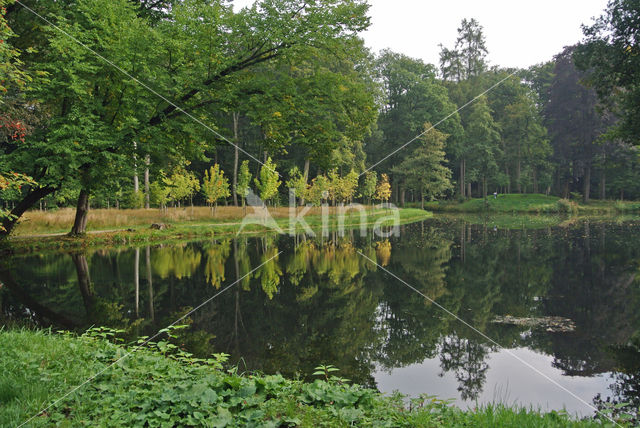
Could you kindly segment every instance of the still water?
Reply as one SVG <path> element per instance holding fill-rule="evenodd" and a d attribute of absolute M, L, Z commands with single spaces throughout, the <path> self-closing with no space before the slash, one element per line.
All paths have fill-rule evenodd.
<path fill-rule="evenodd" d="M 0 274 L 1 323 L 17 321 L 80 330 L 94 324 L 126 328 L 130 335 L 152 334 L 242 277 L 240 281 L 187 318 L 192 327 L 182 333 L 181 341 L 188 350 L 202 356 L 215 352 L 227 352 L 242 371 L 253 370 L 309 379 L 315 365 L 332 364 L 340 368 L 341 376 L 388 393 L 395 390 L 414 396 L 424 393 L 454 400 L 462 407 L 495 402 L 561 410 L 587 417 L 594 412 L 589 406 L 596 395 L 638 400 L 638 358 L 620 347 L 640 332 L 640 225 L 636 222 L 584 222 L 570 226 L 528 230 L 507 230 L 490 223 L 475 225 L 456 220 L 434 220 L 402 226 L 399 236 L 386 239 L 352 233 L 343 236 L 333 233 L 323 237 L 285 236 L 250 237 L 70 253 L 50 253 L 5 259 Z M 546 320 L 551 316 L 563 317 L 564 325 L 532 324 L 526 320 Z M 427 299 L 385 272 L 385 268 L 414 287 Z M 524 322 L 498 323 L 500 316 L 511 316 Z M 431 299 L 452 313 L 455 317 L 433 304 Z M 573 392 L 578 400 L 553 382 Z M 473 329 L 481 330 L 492 342 Z"/>

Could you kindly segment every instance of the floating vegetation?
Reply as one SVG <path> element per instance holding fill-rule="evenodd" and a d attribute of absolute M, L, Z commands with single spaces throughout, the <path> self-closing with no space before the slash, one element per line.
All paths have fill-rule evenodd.
<path fill-rule="evenodd" d="M 491 321 L 500 324 L 507 324 L 527 327 L 544 329 L 549 332 L 570 332 L 575 330 L 575 322 L 570 319 L 557 316 L 537 317 L 516 317 L 508 315 L 504 316 L 497 316 Z"/>

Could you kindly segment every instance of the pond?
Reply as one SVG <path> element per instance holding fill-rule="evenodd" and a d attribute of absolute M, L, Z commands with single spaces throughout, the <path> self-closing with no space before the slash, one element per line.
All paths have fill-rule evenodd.
<path fill-rule="evenodd" d="M 398 236 L 383 238 L 352 233 L 313 237 L 280 235 L 218 239 L 166 245 L 30 255 L 4 260 L 0 276 L 1 323 L 27 323 L 79 330 L 98 324 L 128 329 L 130 336 L 154 333 L 216 294 L 225 291 L 185 319 L 192 326 L 180 334 L 181 345 L 200 356 L 225 351 L 240 371 L 253 370 L 309 379 L 318 364 L 332 364 L 340 369 L 340 376 L 385 392 L 396 390 L 414 396 L 424 393 L 454 400 L 463 407 L 496 401 L 589 416 L 594 410 L 588 406 L 598 394 L 621 399 L 638 399 L 638 358 L 623 347 L 640 329 L 640 278 L 640 224 L 636 222 L 582 222 L 571 226 L 509 231 L 489 222 L 476 225 L 457 220 L 436 219 L 402 226 Z"/>

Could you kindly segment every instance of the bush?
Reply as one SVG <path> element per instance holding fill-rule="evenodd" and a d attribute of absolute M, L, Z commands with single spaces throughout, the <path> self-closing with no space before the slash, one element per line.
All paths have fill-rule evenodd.
<path fill-rule="evenodd" d="M 125 193 L 123 202 L 124 208 L 128 208 L 135 209 L 142 208 L 144 205 L 144 201 L 145 197 L 142 191 L 135 192 L 132 190 L 126 193 Z"/>
<path fill-rule="evenodd" d="M 574 202 L 567 199 L 561 199 L 556 202 L 556 204 L 558 212 L 577 214 L 578 210 L 578 208 L 577 203 Z"/>

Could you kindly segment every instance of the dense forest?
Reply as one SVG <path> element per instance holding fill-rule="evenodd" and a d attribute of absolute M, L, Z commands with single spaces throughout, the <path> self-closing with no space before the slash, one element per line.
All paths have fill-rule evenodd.
<path fill-rule="evenodd" d="M 360 34 L 371 24 L 365 0 L 261 0 L 251 7 L 235 10 L 227 0 L 81 0 L 62 2 L 51 0 L 2 1 L 0 53 L 0 191 L 2 232 L 8 234 L 25 211 L 76 205 L 78 213 L 71 233 L 84 233 L 89 207 L 130 208 L 187 204 L 242 204 L 250 190 L 272 205 L 288 201 L 288 188 L 294 188 L 300 204 L 392 201 L 399 204 L 444 198 L 486 197 L 488 193 L 546 193 L 568 198 L 640 198 L 640 165 L 637 154 L 639 78 L 637 21 L 640 11 L 635 1 L 613 0 L 598 20 L 583 29 L 585 38 L 579 45 L 567 47 L 548 62 L 525 69 L 505 69 L 488 63 L 483 26 L 474 19 L 462 20 L 454 47 L 441 46 L 438 66 L 388 50 L 375 53 L 366 48 Z"/>

